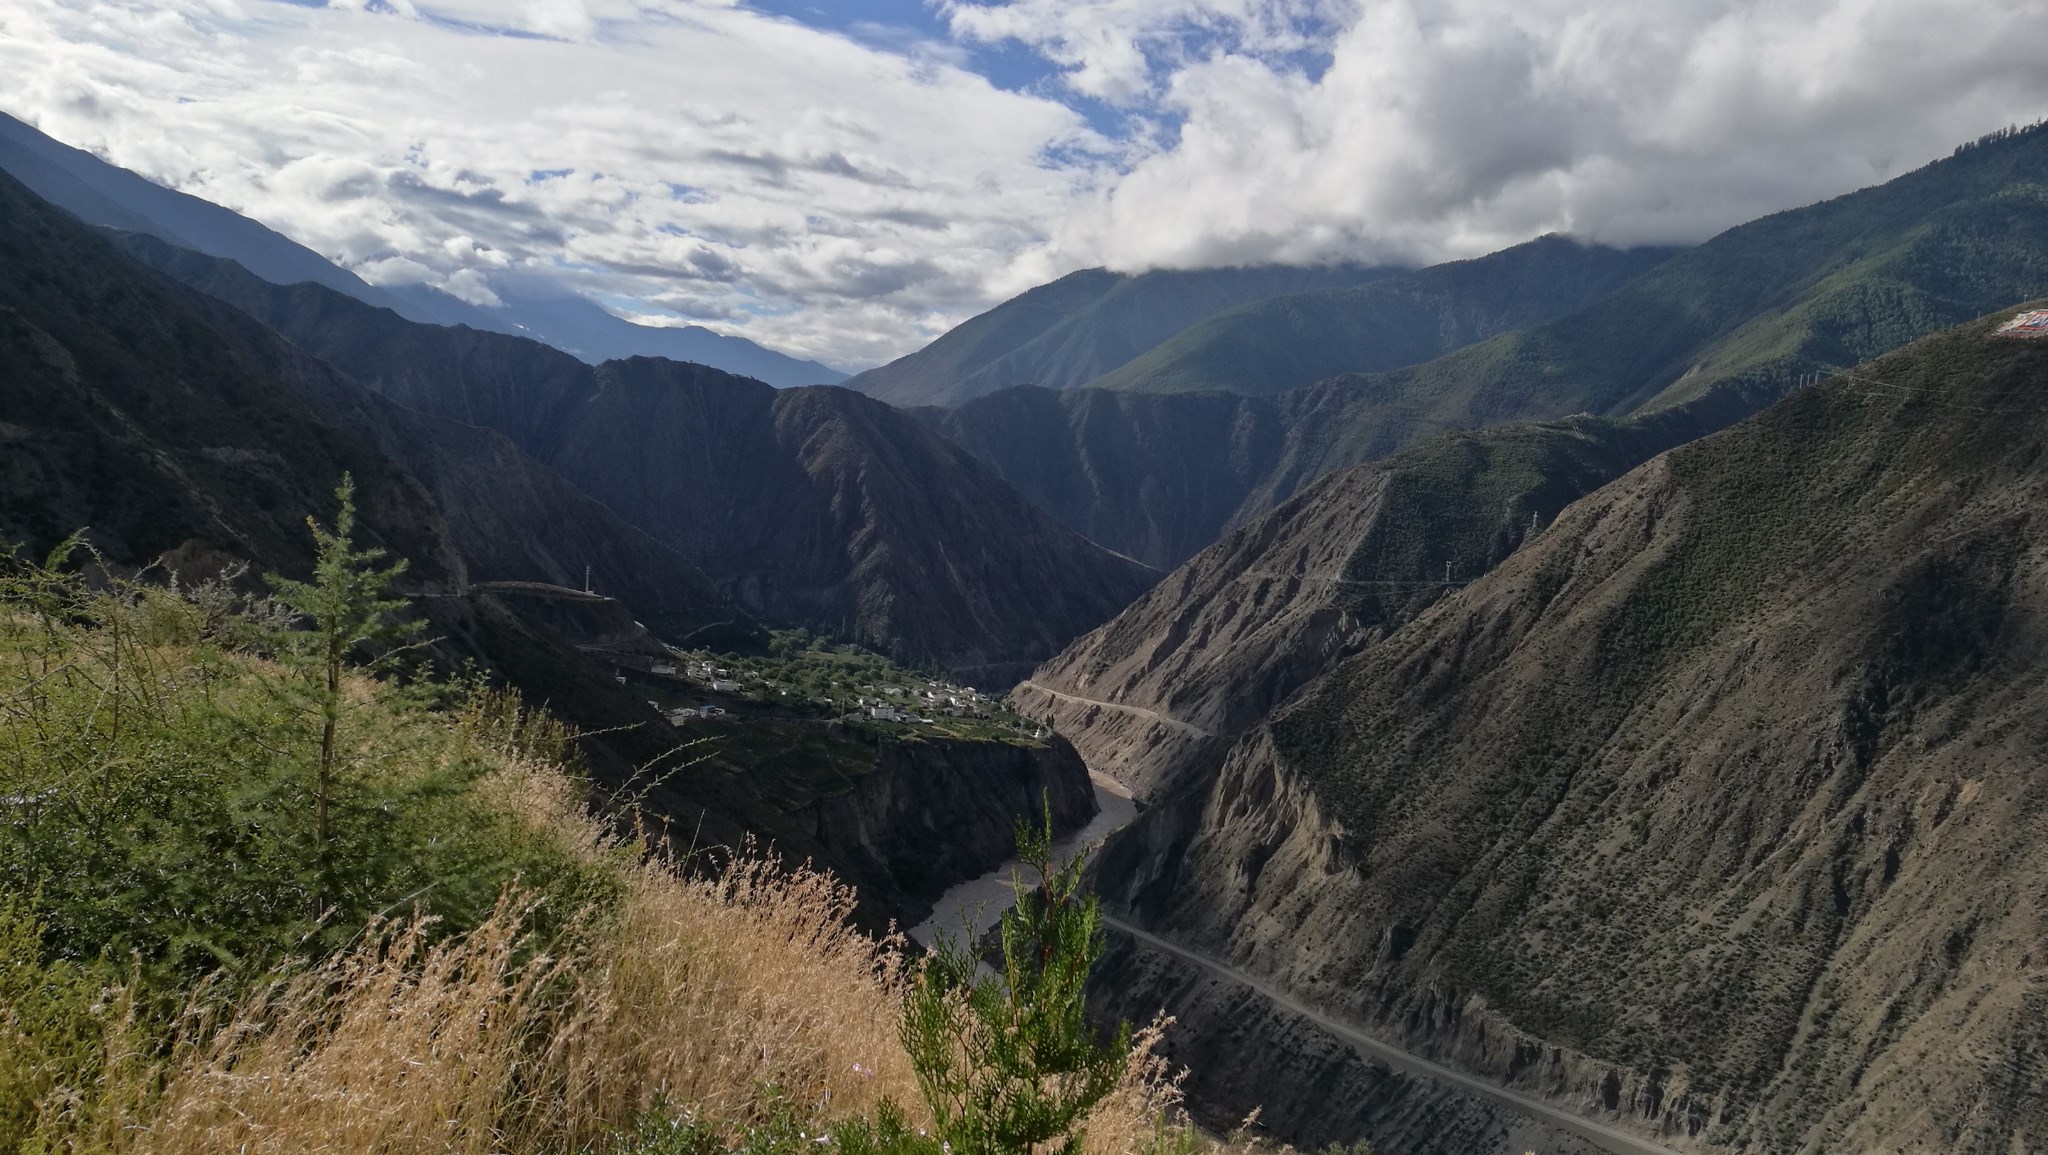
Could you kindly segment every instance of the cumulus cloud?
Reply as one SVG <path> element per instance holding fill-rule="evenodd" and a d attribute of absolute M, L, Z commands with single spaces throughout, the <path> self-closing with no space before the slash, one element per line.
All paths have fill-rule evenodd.
<path fill-rule="evenodd" d="M 1124 268 L 1353 259 L 1420 262 L 1475 255 L 1552 230 L 1617 244 L 1696 241 L 1747 219 L 1887 180 L 1991 129 L 2048 115 L 2047 0 L 1674 0 L 1587 3 L 1579 0 L 1367 0 L 1354 6 L 1317 74 L 1248 53 L 1218 52 L 1159 73 L 1163 104 L 1181 119 L 1177 135 L 1084 202 L 1059 230 L 1059 252 Z M 1022 19 L 1037 0 L 1001 8 Z M 1041 35 L 1063 27 L 1048 17 Z"/>
<path fill-rule="evenodd" d="M 990 271 L 1042 246 L 1105 146 L 1074 110 L 1053 99 L 1001 91 L 982 77 L 924 53 L 888 51 L 719 0 L 447 0 L 414 6 L 383 0 L 310 9 L 263 0 L 12 0 L 0 8 L 0 106 L 62 140 L 256 218 L 375 280 L 426 282 L 482 303 L 523 275 L 661 312 L 681 281 L 699 312 L 669 321 L 701 321 L 791 352 L 856 366 L 892 357 L 935 335 L 924 325 L 968 299 L 985 304 Z M 1063 167 L 1045 161 L 1053 149 L 1078 159 Z"/>
<path fill-rule="evenodd" d="M 927 0 L 925 27 L 812 26 L 760 10 L 783 0 L 332 0 L 324 8 L 264 0 L 8 0 L 0 6 L 0 108 L 147 176 L 250 214 L 376 281 L 434 284 L 474 301 L 574 290 L 650 323 L 699 323 L 852 368 L 901 354 L 999 299 L 1084 265 L 1144 268 L 1348 259 L 1416 263 L 1478 254 L 1554 230 L 1617 244 L 1697 241 L 1738 222 L 1887 179 L 1987 130 L 2048 115 L 2047 0 Z M 1019 50 L 1043 61 L 1037 82 L 1004 73 L 1008 91 L 974 69 Z"/>

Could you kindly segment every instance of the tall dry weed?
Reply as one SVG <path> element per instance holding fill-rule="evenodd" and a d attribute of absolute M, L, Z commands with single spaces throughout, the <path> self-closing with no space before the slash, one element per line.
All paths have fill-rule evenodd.
<path fill-rule="evenodd" d="M 876 941 L 850 926 L 853 892 L 821 872 L 785 869 L 745 852 L 717 875 L 693 878 L 623 850 L 582 809 L 574 783 L 539 760 L 510 754 L 505 771 L 478 785 L 502 810 L 581 846 L 591 862 L 606 861 L 623 877 L 620 901 L 571 919 L 552 943 L 533 941 L 533 912 L 509 895 L 489 918 L 463 935 L 437 935 L 426 920 L 372 927 L 347 951 L 226 1003 L 201 990 L 170 1045 L 152 1058 L 128 1048 L 107 1063 L 99 1110 L 77 1112 L 71 1133 L 45 1131 L 55 1148 L 153 1155 L 335 1153 L 543 1155 L 601 1149 L 651 1107 L 687 1108 L 705 1117 L 743 1121 L 759 1111 L 768 1088 L 827 1122 L 872 1113 L 886 1098 L 909 1111 L 913 1126 L 928 1122 L 898 1029 L 905 981 L 900 940 Z M 1142 1033 L 1122 1084 L 1089 1118 L 1089 1155 L 1179 1150 L 1178 1084 L 1156 1051 L 1163 1022 Z"/>

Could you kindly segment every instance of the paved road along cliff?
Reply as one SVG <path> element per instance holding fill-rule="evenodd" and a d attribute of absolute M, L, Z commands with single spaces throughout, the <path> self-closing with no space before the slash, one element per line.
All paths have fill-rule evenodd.
<path fill-rule="evenodd" d="M 1421 1058 L 1323 1014 L 1241 970 L 1186 949 L 1105 913 L 1102 921 L 1113 930 L 1130 936 L 1145 946 L 1168 953 L 1246 987 L 1287 1010 L 1308 1019 L 1366 1055 L 1401 1073 L 1436 1080 L 1531 1116 L 1579 1136 L 1612 1155 L 1676 1155 L 1675 1150 L 1563 1109 L 1492 1085 Z"/>

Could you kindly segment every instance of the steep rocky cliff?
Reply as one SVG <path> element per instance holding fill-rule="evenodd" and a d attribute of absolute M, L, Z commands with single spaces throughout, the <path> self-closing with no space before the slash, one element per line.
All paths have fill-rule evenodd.
<path fill-rule="evenodd" d="M 942 666 L 979 685 L 1009 683 L 1142 593 L 1157 573 L 1082 538 L 1022 498 L 982 463 L 889 406 L 841 388 L 780 389 L 698 365 L 642 357 L 591 367 L 534 342 L 471 330 L 418 325 L 314 285 L 275 286 L 214 260 L 131 237 L 130 248 L 169 273 L 258 317 L 306 349 L 411 410 L 497 431 L 607 509 L 690 560 L 741 608 L 773 621 L 821 628 L 866 642 L 914 663 Z M 573 584 L 574 573 L 534 575 L 543 580 Z M 638 601 L 615 583 L 605 590 Z"/>
<path fill-rule="evenodd" d="M 1235 962 L 1392 1039 L 1469 1071 L 1687 1143 L 1760 1151 L 2033 1149 L 2048 1138 L 2033 1071 L 2043 1036 L 2039 765 L 2048 719 L 2040 598 L 2048 586 L 2048 548 L 2034 514 L 2048 494 L 2048 344 L 1991 338 L 1987 321 L 1925 342 L 1795 396 L 1733 429 L 1662 455 L 1578 502 L 1500 566 L 1321 679 L 1233 746 L 1216 774 L 1146 814 L 1101 864 L 1110 896 L 1177 940 Z"/>

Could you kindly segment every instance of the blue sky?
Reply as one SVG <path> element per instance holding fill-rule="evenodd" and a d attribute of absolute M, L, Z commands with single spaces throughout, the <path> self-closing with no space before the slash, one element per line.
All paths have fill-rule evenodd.
<path fill-rule="evenodd" d="M 2048 78 L 2038 47 L 2046 0 L 1096 0 L 9 0 L 0 6 L 0 110 L 157 180 L 258 218 L 376 282 L 428 282 L 482 304 L 537 286 L 570 289 L 649 324 L 698 323 L 852 370 L 899 355 L 1012 294 L 1081 267 L 1147 268 L 1355 260 L 1416 265 L 1480 254 L 1554 230 L 1609 244 L 1692 243 L 1742 221 L 1890 178 L 1992 128 L 2048 116 Z"/>

